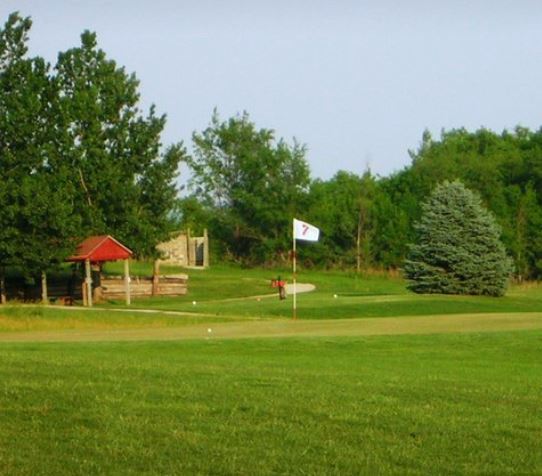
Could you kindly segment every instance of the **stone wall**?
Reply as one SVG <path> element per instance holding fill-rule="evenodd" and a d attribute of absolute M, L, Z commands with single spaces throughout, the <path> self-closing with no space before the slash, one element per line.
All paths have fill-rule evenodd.
<path fill-rule="evenodd" d="M 192 237 L 189 232 L 179 232 L 173 235 L 169 241 L 159 244 L 157 247 L 162 254 L 161 263 L 172 264 L 188 267 L 193 267 L 198 266 L 205 267 L 209 267 L 208 244 L 208 240 L 207 229 L 202 237 Z"/>

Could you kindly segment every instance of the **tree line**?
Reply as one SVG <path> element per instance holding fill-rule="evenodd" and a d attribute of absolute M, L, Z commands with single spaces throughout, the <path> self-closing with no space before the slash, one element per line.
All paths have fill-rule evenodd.
<path fill-rule="evenodd" d="M 47 271 L 62 262 L 84 236 L 110 233 L 130 247 L 140 257 L 156 257 L 156 244 L 166 239 L 173 230 L 190 227 L 195 233 L 208 227 L 214 260 L 230 260 L 246 264 L 287 264 L 291 245 L 291 223 L 294 216 L 317 225 L 322 231 L 320 242 L 304 247 L 303 258 L 307 265 L 353 268 L 401 268 L 416 235 L 414 224 L 420 219 L 423 202 L 440 182 L 458 180 L 480 195 L 483 205 L 495 215 L 508 255 L 513 259 L 515 272 L 519 278 L 534 279 L 542 277 L 542 132 L 519 128 L 499 134 L 485 129 L 472 132 L 463 129 L 443 131 L 438 139 L 425 132 L 417 150 L 410 151 L 411 165 L 387 177 L 375 176 L 369 169 L 360 174 L 339 170 L 330 180 L 312 179 L 304 144 L 279 138 L 272 129 L 257 127 L 246 112 L 223 120 L 215 110 L 207 129 L 193 133 L 191 153 L 180 143 L 164 147 L 160 140 L 167 118 L 157 114 L 153 105 L 147 112 L 140 109 L 137 77 L 116 64 L 98 47 L 95 33 L 83 32 L 80 45 L 59 54 L 55 65 L 28 54 L 28 39 L 32 20 L 13 13 L 0 31 L 0 273 L 7 266 L 18 266 L 28 274 Z M 187 188 L 180 196 L 176 179 L 180 162 L 188 164 L 191 173 Z"/>
<path fill-rule="evenodd" d="M 287 260 L 291 242 L 291 218 L 295 216 L 315 224 L 322 230 L 321 242 L 304 248 L 303 255 L 308 264 L 354 268 L 401 268 L 411 245 L 416 240 L 415 223 L 421 218 L 422 204 L 439 183 L 458 180 L 481 197 L 483 206 L 495 216 L 508 255 L 513 259 L 515 274 L 518 279 L 539 279 L 542 275 L 542 129 L 534 132 L 522 127 L 499 134 L 483 128 L 472 133 L 464 129 L 445 131 L 436 139 L 426 130 L 418 150 L 410 151 L 411 165 L 385 178 L 376 176 L 369 170 L 361 174 L 339 171 L 329 180 L 311 179 L 304 146 L 295 142 L 291 145 L 275 139 L 273 130 L 257 129 L 246 114 L 221 121 L 216 112 L 207 130 L 194 134 L 194 154 L 187 159 L 193 175 L 189 188 L 192 193 L 180 200 L 177 210 L 187 227 L 208 227 L 215 242 L 215 251 L 218 256 L 248 263 L 274 263 Z"/>

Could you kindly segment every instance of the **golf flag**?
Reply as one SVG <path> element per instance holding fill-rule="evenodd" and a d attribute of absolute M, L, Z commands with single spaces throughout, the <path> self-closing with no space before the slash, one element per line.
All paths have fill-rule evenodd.
<path fill-rule="evenodd" d="M 294 218 L 293 221 L 294 239 L 300 240 L 311 241 L 318 241 L 319 237 L 320 230 L 316 227 L 312 225 Z"/>

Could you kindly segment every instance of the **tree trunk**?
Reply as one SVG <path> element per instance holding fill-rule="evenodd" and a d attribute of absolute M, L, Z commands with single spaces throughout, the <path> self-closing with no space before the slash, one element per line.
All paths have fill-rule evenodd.
<path fill-rule="evenodd" d="M 525 248 L 525 239 L 524 239 L 526 224 L 526 218 L 524 206 L 521 202 L 517 211 L 516 222 L 516 235 L 517 251 L 516 255 L 517 279 L 521 283 L 526 272 L 524 264 L 522 261 L 523 257 L 522 252 Z"/>
<path fill-rule="evenodd" d="M 208 268 L 209 266 L 209 246 L 208 235 L 208 231 L 205 227 L 204 232 L 204 252 L 203 250 L 204 255 L 203 260 L 203 264 L 204 268 Z"/>
<path fill-rule="evenodd" d="M 131 303 L 131 294 L 130 283 L 131 281 L 129 269 L 129 260 L 125 258 L 124 263 L 124 271 L 125 293 L 125 301 L 128 307 Z"/>
<path fill-rule="evenodd" d="M 5 269 L 4 267 L 0 267 L 0 304 L 6 304 L 7 300 L 6 294 L 5 283 Z"/>
<path fill-rule="evenodd" d="M 358 223 L 357 231 L 356 248 L 356 272 L 359 274 L 361 270 L 361 257 L 360 253 L 361 243 L 361 228 L 359 222 Z"/>
<path fill-rule="evenodd" d="M 362 262 L 361 255 L 361 241 L 363 225 L 364 220 L 362 206 L 360 205 L 358 220 L 357 232 L 356 241 L 356 272 L 359 274 L 361 271 L 361 266 Z"/>
<path fill-rule="evenodd" d="M 41 276 L 41 294 L 42 304 L 49 304 L 48 294 L 47 289 L 47 276 L 45 272 L 46 271 L 42 271 Z"/>
<path fill-rule="evenodd" d="M 161 260 L 157 259 L 154 262 L 153 267 L 152 288 L 152 295 L 154 296 L 158 295 L 159 289 L 158 290 L 159 285 L 160 267 L 160 261 Z"/>

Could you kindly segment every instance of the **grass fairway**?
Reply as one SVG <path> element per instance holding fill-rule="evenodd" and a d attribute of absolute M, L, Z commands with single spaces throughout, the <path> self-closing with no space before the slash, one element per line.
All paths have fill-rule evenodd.
<path fill-rule="evenodd" d="M 433 295 L 419 295 L 406 291 L 406 282 L 399 277 L 374 274 L 356 274 L 351 272 L 306 270 L 299 275 L 299 281 L 316 284 L 316 291 L 298 295 L 298 319 L 337 319 L 478 313 L 542 312 L 542 284 L 512 286 L 505 297 Z M 245 269 L 232 266 L 218 266 L 205 270 L 189 270 L 189 292 L 187 296 L 176 298 L 164 297 L 134 300 L 131 308 L 150 309 L 196 313 L 229 319 L 260 318 L 288 318 L 292 316 L 291 296 L 285 301 L 279 301 L 275 290 L 270 287 L 270 280 L 278 275 L 289 276 L 288 270 Z M 109 303 L 104 307 L 123 308 L 124 302 Z M 150 268 L 141 262 L 140 271 L 148 273 Z M 269 298 L 259 298 L 267 294 Z M 110 270 L 117 272 L 116 267 Z"/>
<path fill-rule="evenodd" d="M 175 298 L 138 299 L 129 309 L 121 302 L 113 302 L 88 310 L 56 306 L 26 306 L 16 305 L 0 306 L 0 341 L 92 341 L 161 340 L 201 338 L 207 335 L 207 327 L 212 326 L 216 336 L 227 338 L 305 336 L 352 336 L 385 334 L 500 331 L 519 329 L 542 329 L 542 286 L 537 283 L 512 287 L 507 296 L 500 298 L 477 296 L 419 295 L 407 292 L 400 278 L 375 275 L 356 275 L 351 273 L 314 271 L 309 276 L 316 286 L 316 291 L 298 295 L 298 322 L 292 322 L 292 300 L 279 301 L 267 278 L 276 274 L 264 269 L 244 269 L 224 266 L 202 271 L 193 271 L 189 295 Z"/>
<path fill-rule="evenodd" d="M 257 297 L 270 292 L 269 281 L 278 273 L 222 267 L 191 273 L 188 297 L 136 300 L 130 310 L 117 301 L 92 311 L 45 306 L 0 306 L 0 475 L 109 474 L 542 474 L 542 285 L 514 286 L 505 298 L 462 296 L 420 296 L 407 292 L 401 279 L 333 272 L 311 272 L 305 281 L 315 283 L 316 291 L 298 296 L 299 320 L 291 321 L 291 300 L 280 302 L 275 296 Z"/>
<path fill-rule="evenodd" d="M 178 341 L 174 342 L 67 344 L 3 344 L 0 348 L 0 474 L 405 474 L 541 474 L 542 466 L 542 330 L 502 333 L 405 336 Z"/>

